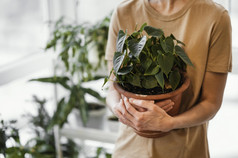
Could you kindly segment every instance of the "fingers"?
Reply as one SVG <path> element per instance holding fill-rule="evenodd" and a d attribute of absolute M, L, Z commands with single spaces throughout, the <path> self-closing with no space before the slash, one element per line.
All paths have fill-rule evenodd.
<path fill-rule="evenodd" d="M 154 104 L 154 102 L 145 100 L 142 100 L 131 98 L 130 97 L 129 101 L 131 104 L 135 104 L 136 106 L 151 110 L 153 110 L 155 107 L 154 108 L 155 104 L 158 105 L 156 106 L 162 108 L 163 110 L 167 112 L 173 108 L 174 102 L 171 102 L 173 101 L 169 99 L 161 101 L 158 102 Z"/>
<path fill-rule="evenodd" d="M 135 110 L 134 112 L 138 112 L 130 105 L 127 103 L 129 103 L 127 98 L 125 96 L 124 101 L 121 99 L 119 105 L 119 109 L 116 109 L 115 112 L 118 117 L 119 121 L 126 125 L 131 126 L 129 127 L 135 128 L 134 125 L 135 119 L 133 115 L 130 114 L 133 113 L 132 111 L 131 113 L 131 109 Z M 128 112 L 127 108 L 128 109 L 130 110 Z M 129 106 L 131 108 L 128 108 Z M 124 105 L 127 104 L 126 106 Z"/>
<path fill-rule="evenodd" d="M 169 112 L 172 108 L 173 110 L 173 107 L 174 103 L 173 102 L 167 105 L 162 107 L 162 108 L 165 112 Z"/>
<path fill-rule="evenodd" d="M 129 100 L 125 97 L 124 102 L 121 98 L 119 104 L 115 107 L 114 111 L 116 115 L 117 117 L 118 115 L 119 120 L 125 124 L 129 125 L 135 121 L 135 119 L 133 115 L 130 114 L 133 113 L 137 112 L 132 106 L 128 104 L 130 102 L 126 101 L 126 99 Z M 126 107 L 125 105 L 125 100 L 127 105 Z M 129 121 L 130 123 L 127 122 Z M 128 110 L 129 108 L 129 112 Z"/>
<path fill-rule="evenodd" d="M 171 99 L 166 99 L 168 100 L 164 100 L 156 102 L 155 104 L 162 108 L 172 103 L 173 103 Z"/>
<path fill-rule="evenodd" d="M 159 102 L 155 104 L 157 105 L 165 111 L 167 112 L 171 110 L 173 108 L 174 104 L 175 103 L 170 100 L 166 100 L 165 102 Z"/>
<path fill-rule="evenodd" d="M 131 126 L 129 127 L 133 127 L 133 123 L 129 120 L 127 120 L 119 110 L 116 110 L 115 112 L 118 117 L 119 121 L 126 125 Z"/>
<path fill-rule="evenodd" d="M 134 117 L 136 120 L 140 114 L 139 113 L 129 102 L 128 98 L 124 97 L 124 102 L 126 109 L 130 115 Z M 132 117 L 131 119 L 133 119 Z"/>
<path fill-rule="evenodd" d="M 142 100 L 131 98 L 130 97 L 129 101 L 131 104 L 135 104 L 137 106 L 147 109 L 149 109 L 150 106 L 154 104 L 154 102 L 152 101 Z"/>

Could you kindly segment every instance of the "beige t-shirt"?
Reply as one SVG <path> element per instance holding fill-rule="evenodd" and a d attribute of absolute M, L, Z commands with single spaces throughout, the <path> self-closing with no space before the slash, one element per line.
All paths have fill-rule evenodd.
<path fill-rule="evenodd" d="M 169 16 L 165 16 L 160 14 L 150 6 L 148 0 L 124 0 L 113 13 L 110 26 L 108 42 L 106 52 L 106 60 L 112 60 L 115 51 L 117 34 L 119 30 L 128 30 L 128 34 L 133 33 L 137 24 L 139 28 L 145 22 L 149 25 L 154 27 L 161 28 L 167 36 L 173 33 L 175 37 L 186 44 L 185 50 L 195 67 L 188 66 L 187 72 L 191 82 L 189 89 L 183 94 L 181 112 L 183 112 L 195 105 L 199 100 L 204 77 L 205 71 L 224 73 L 231 71 L 231 25 L 229 16 L 226 10 L 221 6 L 215 3 L 211 0 L 190 0 L 181 10 L 174 14 Z M 155 139 L 144 138 L 138 135 L 129 127 L 122 125 L 119 137 L 116 144 L 116 148 L 113 157 L 116 158 L 208 158 L 209 156 L 207 137 L 207 123 L 199 126 L 175 130 L 171 131 L 169 135 Z"/>

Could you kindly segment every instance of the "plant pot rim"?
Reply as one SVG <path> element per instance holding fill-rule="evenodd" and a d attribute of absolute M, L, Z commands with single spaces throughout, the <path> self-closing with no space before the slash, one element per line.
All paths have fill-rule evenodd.
<path fill-rule="evenodd" d="M 165 99 L 176 96 L 177 95 L 184 92 L 189 86 L 190 84 L 190 80 L 186 74 L 184 77 L 184 81 L 182 85 L 177 89 L 171 92 L 162 94 L 150 95 L 137 94 L 124 90 L 118 83 L 114 81 L 113 84 L 114 88 L 121 94 L 122 94 L 127 97 L 131 98 L 147 100 L 160 100 Z"/>

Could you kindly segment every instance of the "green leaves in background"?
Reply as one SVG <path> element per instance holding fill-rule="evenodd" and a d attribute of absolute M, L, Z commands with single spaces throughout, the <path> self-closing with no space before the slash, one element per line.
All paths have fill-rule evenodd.
<path fill-rule="evenodd" d="M 40 99 L 33 95 L 33 102 L 37 105 L 36 114 L 29 113 L 23 116 L 28 118 L 28 132 L 31 132 L 32 139 L 31 137 L 25 144 L 22 144 L 20 140 L 19 133 L 20 129 L 16 128 L 16 120 L 9 121 L 5 121 L 1 120 L 0 127 L 0 138 L 4 137 L 6 139 L 0 139 L 1 148 L 0 149 L 0 154 L 2 157 L 2 153 L 6 158 L 23 158 L 27 157 L 38 158 L 55 158 L 56 156 L 54 133 L 52 129 L 47 129 L 47 128 L 52 120 L 52 118 L 45 108 L 46 100 L 44 99 Z M 78 146 L 71 140 L 66 138 L 64 143 L 60 143 L 63 157 L 78 158 Z M 6 146 L 7 141 L 11 143 Z"/>
<path fill-rule="evenodd" d="M 49 125 L 48 129 L 50 129 L 55 125 L 59 125 L 61 128 L 63 125 L 67 120 L 67 116 L 72 109 L 74 105 L 75 104 L 68 104 L 65 100 L 65 98 L 63 98 L 57 103 L 57 107 L 55 112 Z M 71 99 L 71 103 L 73 103 L 72 98 Z"/>
<path fill-rule="evenodd" d="M 105 98 L 101 96 L 98 92 L 90 88 L 88 88 L 80 87 L 80 90 L 81 88 L 83 92 L 88 94 L 94 97 L 103 103 L 105 103 Z"/>
<path fill-rule="evenodd" d="M 34 79 L 30 80 L 31 81 L 36 81 L 40 82 L 49 83 L 59 84 L 61 85 L 68 90 L 70 94 L 68 98 L 63 97 L 57 104 L 57 108 L 55 113 L 54 114 L 51 123 L 50 121 L 49 129 L 53 127 L 54 125 L 58 125 L 61 127 L 67 122 L 67 118 L 71 111 L 75 108 L 79 110 L 81 115 L 80 114 L 83 124 L 86 125 L 88 118 L 88 104 L 85 100 L 85 95 L 88 94 L 96 98 L 100 101 L 104 103 L 105 103 L 105 98 L 103 97 L 97 92 L 92 89 L 88 88 L 85 88 L 80 85 L 71 84 L 67 83 L 71 80 L 68 77 L 64 76 L 65 77 L 54 76 L 55 77 L 50 77 Z M 101 78 L 96 76 L 95 76 L 94 80 L 95 79 Z"/>
<path fill-rule="evenodd" d="M 66 76 L 54 76 L 52 77 L 40 78 L 28 80 L 31 81 L 35 81 L 49 83 L 59 84 L 65 88 L 68 89 L 70 89 L 70 86 L 68 84 L 69 78 Z"/>
<path fill-rule="evenodd" d="M 50 126 L 59 125 L 61 128 L 66 121 L 67 123 L 67 118 L 70 113 L 74 108 L 79 110 L 81 114 L 81 120 L 85 126 L 88 118 L 88 104 L 85 100 L 85 95 L 88 94 L 93 96 L 97 98 L 100 102 L 105 102 L 105 99 L 98 93 L 92 89 L 82 87 L 83 83 L 96 80 L 105 77 L 103 76 L 95 76 L 98 69 L 106 66 L 106 60 L 104 60 L 109 27 L 110 19 L 110 15 L 97 23 L 93 25 L 88 25 L 88 23 L 76 24 L 65 24 L 63 18 L 61 18 L 56 22 L 52 33 L 49 41 L 46 45 L 45 50 L 53 49 L 57 53 L 60 64 L 59 63 L 60 67 L 62 62 L 64 67 L 60 69 L 61 76 L 55 76 L 43 78 L 33 79 L 30 81 L 37 81 L 41 82 L 48 83 L 58 84 L 64 87 L 67 92 L 68 90 L 68 95 L 58 99 L 60 100 L 57 105 L 57 109 L 51 121 Z M 119 45 L 117 49 L 123 49 L 126 35 L 123 31 L 119 33 L 119 41 L 121 41 L 121 48 Z M 92 51 L 95 58 L 98 58 L 98 63 L 89 63 L 89 52 Z"/>

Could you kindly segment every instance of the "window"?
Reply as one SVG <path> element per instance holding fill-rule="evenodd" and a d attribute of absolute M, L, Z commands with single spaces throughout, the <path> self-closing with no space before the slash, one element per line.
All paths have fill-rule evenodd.
<path fill-rule="evenodd" d="M 0 66 L 4 65 L 22 58 L 26 56 L 27 54 L 31 53 L 36 52 L 42 49 L 42 42 L 45 42 L 45 38 L 46 32 L 44 27 L 42 9 L 42 1 L 22 0 L 1 0 L 0 3 L 0 35 L 1 33 L 0 40 Z"/>

